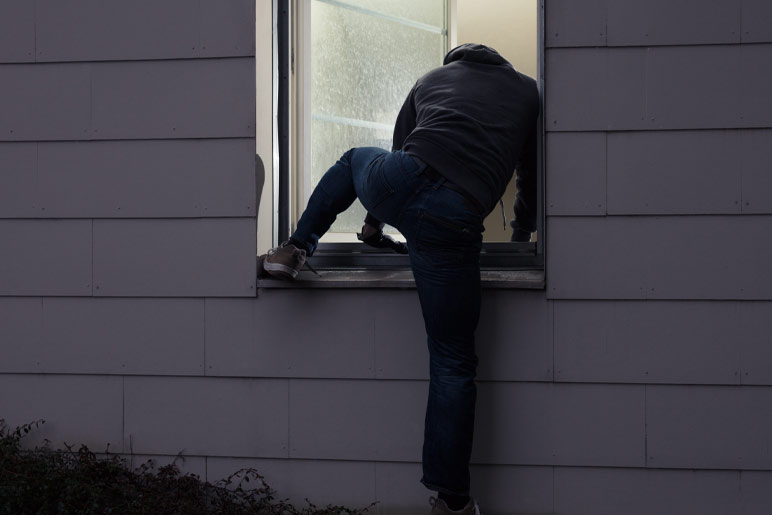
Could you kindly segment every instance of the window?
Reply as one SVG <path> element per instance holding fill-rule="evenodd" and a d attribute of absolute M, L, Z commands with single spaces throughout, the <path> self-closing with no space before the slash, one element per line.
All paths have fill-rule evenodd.
<path fill-rule="evenodd" d="M 305 0 L 274 0 L 276 31 L 274 56 L 276 79 L 278 166 L 275 170 L 274 242 L 282 241 L 289 236 L 318 180 L 343 152 L 355 146 L 378 146 L 390 151 L 393 124 L 406 95 L 417 79 L 431 69 L 440 66 L 446 51 L 460 43 L 479 42 L 494 47 L 520 71 L 535 78 L 541 73 L 541 0 Z M 311 262 L 317 267 L 408 267 L 407 257 L 377 251 L 357 242 L 355 234 L 361 227 L 366 211 L 357 201 L 348 211 L 342 214 L 322 240 Z M 495 209 L 487 219 L 481 266 L 492 268 L 539 268 L 543 266 L 542 237 L 531 243 L 509 243 L 511 231 L 500 209 Z M 503 198 L 507 222 L 513 217 L 514 179 Z M 539 211 L 543 211 L 543 174 L 539 171 Z M 539 215 L 537 236 L 542 234 L 543 217 Z M 394 228 L 386 228 L 396 238 L 402 238 Z"/>

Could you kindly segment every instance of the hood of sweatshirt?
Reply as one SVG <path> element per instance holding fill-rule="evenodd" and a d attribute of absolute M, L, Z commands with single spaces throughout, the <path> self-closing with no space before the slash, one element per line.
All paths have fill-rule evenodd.
<path fill-rule="evenodd" d="M 448 52 L 443 61 L 443 65 L 458 61 L 463 61 L 494 65 L 512 65 L 493 48 L 481 44 L 467 43 L 458 46 Z"/>

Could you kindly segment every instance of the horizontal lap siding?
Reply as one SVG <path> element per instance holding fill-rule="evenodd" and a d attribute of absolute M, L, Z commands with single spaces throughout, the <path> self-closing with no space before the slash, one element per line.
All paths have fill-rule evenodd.
<path fill-rule="evenodd" d="M 679 384 L 772 385 L 772 349 L 769 336 L 772 331 L 772 303 L 764 301 L 556 301 L 554 308 L 555 375 L 557 381 L 578 382 L 622 382 Z"/>
<path fill-rule="evenodd" d="M 0 160 L 3 164 L 3 172 L 0 176 L 0 218 L 119 218 L 255 216 L 255 171 L 254 140 L 250 138 L 224 139 L 52 142 L 0 142 Z"/>
<path fill-rule="evenodd" d="M 92 269 L 91 254 L 92 240 L 92 220 L 65 220 L 45 219 L 43 220 L 0 220 L 0 296 L 25 295 L 92 295 Z"/>
<path fill-rule="evenodd" d="M 644 465 L 644 386 L 620 385 L 610 388 L 594 385 L 561 385 L 545 383 L 493 383 L 478 384 L 478 405 L 476 417 L 476 438 L 472 461 L 479 464 L 549 464 L 634 467 Z M 423 433 L 423 419 L 428 385 L 425 381 L 407 382 L 325 380 L 307 380 L 291 379 L 290 384 L 290 456 L 294 458 L 411 461 L 419 459 Z"/>
<path fill-rule="evenodd" d="M 185 0 L 169 0 L 162 2 L 148 0 L 108 3 L 97 0 L 82 0 L 64 3 L 54 0 L 37 0 L 35 8 L 37 13 L 36 38 L 36 61 L 99 61 L 234 56 L 253 56 L 255 49 L 253 33 L 248 26 L 254 18 L 255 9 L 253 0 L 204 0 L 196 3 Z"/>
<path fill-rule="evenodd" d="M 612 48 L 560 48 L 547 50 L 545 74 L 552 79 L 546 81 L 546 120 L 548 131 L 656 130 L 772 127 L 772 102 L 766 93 L 772 86 L 772 72 L 768 66 L 772 44 L 757 45 L 725 45 Z"/>
<path fill-rule="evenodd" d="M 7 350 L 0 365 L 0 372 L 76 374 L 134 374 L 201 375 L 204 369 L 204 299 L 153 299 L 45 297 L 0 297 L 0 340 Z"/>
<path fill-rule="evenodd" d="M 428 380 L 428 355 L 425 331 L 416 291 L 362 290 L 337 291 L 333 290 L 262 290 L 258 299 L 206 299 L 207 374 L 224 376 L 243 375 L 278 377 L 412 379 Z M 483 305 L 479 329 L 476 335 L 478 352 L 482 357 L 478 377 L 483 380 L 524 381 L 548 381 L 552 379 L 552 309 L 541 292 L 513 291 L 502 292 L 487 290 L 483 294 Z M 296 312 L 304 312 L 304 326 L 318 330 L 296 331 L 290 339 L 284 334 L 295 322 Z"/>
<path fill-rule="evenodd" d="M 0 62 L 4 63 L 34 61 L 35 43 L 35 3 L 28 0 L 4 0 L 0 5 Z"/>
<path fill-rule="evenodd" d="M 755 43 L 772 42 L 772 7 L 767 0 L 712 0 L 708 2 L 697 0 L 546 0 L 546 47 L 646 46 L 720 44 Z"/>
<path fill-rule="evenodd" d="M 25 446 L 43 445 L 43 439 L 49 439 L 53 448 L 65 449 L 65 443 L 77 448 L 84 443 L 94 452 L 103 451 L 109 447 L 110 452 L 120 452 L 124 450 L 122 438 L 123 424 L 123 379 L 119 376 L 88 376 L 31 374 L 27 375 L 9 374 L 0 374 L 0 416 L 11 429 L 43 418 L 46 422 L 32 431 L 22 440 Z"/>
<path fill-rule="evenodd" d="M 735 299 L 772 300 L 772 278 L 766 273 L 772 257 L 772 241 L 768 238 L 772 225 L 772 216 L 754 216 L 611 217 L 554 217 L 550 220 L 547 244 L 551 251 L 547 256 L 548 293 L 551 298 L 591 299 Z"/>
<path fill-rule="evenodd" d="M 772 110 L 772 74 L 768 65 L 772 51 L 772 6 L 763 0 L 653 0 L 548 0 L 546 5 L 545 102 L 547 297 L 553 301 L 554 380 L 573 387 L 584 383 L 611 397 L 636 384 L 644 391 L 645 456 L 643 465 L 624 464 L 621 468 L 592 467 L 585 463 L 554 469 L 554 514 L 769 513 L 771 477 L 772 466 L 765 438 L 772 426 L 767 407 L 770 388 L 769 316 L 772 287 L 769 278 L 772 183 L 770 179 Z M 638 448 L 626 443 L 625 453 Z"/>
<path fill-rule="evenodd" d="M 772 214 L 772 175 L 768 172 L 772 159 L 772 129 L 725 130 L 713 130 L 602 132 L 559 132 L 547 134 L 547 158 L 549 165 L 547 188 L 547 213 L 553 216 L 619 215 L 655 215 Z"/>
<path fill-rule="evenodd" d="M 197 219 L 163 219 L 95 220 L 93 256 L 94 295 L 102 296 L 255 296 L 255 261 L 256 235 L 254 218 L 224 218 L 213 219 L 201 218 Z"/>
<path fill-rule="evenodd" d="M 0 141 L 37 140 L 151 139 L 190 138 L 255 137 L 255 90 L 254 57 L 240 58 L 107 62 L 0 64 L 0 106 L 4 115 L 0 121 Z"/>
<path fill-rule="evenodd" d="M 149 454 L 174 454 L 178 453 L 198 455 L 287 457 L 287 397 L 288 385 L 286 380 L 233 378 L 219 378 L 189 377 L 185 378 L 134 376 L 125 378 L 124 436 L 126 448 L 131 440 L 134 452 Z"/>
<path fill-rule="evenodd" d="M 255 3 L 246 0 L 186 2 L 117 2 L 114 6 L 91 0 L 67 3 L 41 0 L 36 2 L 3 2 L 1 15 L 3 49 L 0 58 L 0 193 L 0 230 L 13 239 L 0 266 L 0 295 L 207 296 L 255 296 L 256 201 L 255 164 Z M 63 239 L 75 243 L 62 247 Z"/>

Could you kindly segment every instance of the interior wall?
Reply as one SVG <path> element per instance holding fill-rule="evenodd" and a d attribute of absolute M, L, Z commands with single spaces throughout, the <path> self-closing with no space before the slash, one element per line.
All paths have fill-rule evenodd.
<path fill-rule="evenodd" d="M 457 0 L 456 15 L 458 44 L 469 43 L 480 43 L 492 47 L 513 64 L 517 70 L 534 78 L 537 77 L 538 61 L 537 43 L 538 39 L 537 26 L 537 0 Z M 484 237 L 485 241 L 508 241 L 512 232 L 509 226 L 504 226 L 500 209 L 495 209 L 486 220 Z M 513 208 L 515 196 L 514 179 L 508 186 L 503 198 L 508 222 L 514 217 Z"/>

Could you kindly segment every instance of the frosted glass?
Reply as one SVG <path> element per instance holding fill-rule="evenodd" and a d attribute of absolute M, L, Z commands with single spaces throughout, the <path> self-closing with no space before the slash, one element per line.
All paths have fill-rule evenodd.
<path fill-rule="evenodd" d="M 419 22 L 439 28 L 443 28 L 444 18 L 444 0 L 386 0 L 343 0 L 345 3 L 390 15 Z"/>
<path fill-rule="evenodd" d="M 351 148 L 365 146 L 377 146 L 390 151 L 392 131 L 378 130 L 318 121 L 313 121 L 312 126 L 313 151 L 312 156 L 312 184 L 317 184 L 327 169 L 335 163 L 342 154 Z M 360 231 L 366 212 L 358 199 L 349 209 L 340 214 L 332 227 L 330 232 L 347 232 L 351 233 Z"/>
<path fill-rule="evenodd" d="M 390 150 L 394 122 L 405 98 L 417 79 L 430 70 L 441 65 L 445 50 L 445 39 L 442 35 L 374 16 L 313 0 L 311 7 L 312 145 L 311 187 L 316 184 L 326 170 L 348 149 L 359 146 L 376 146 Z M 386 2 L 371 0 L 356 0 L 349 3 L 421 22 L 442 25 L 444 1 L 439 0 L 402 0 Z M 354 232 L 360 230 L 365 211 L 357 201 L 346 213 L 341 214 L 332 228 L 331 232 Z"/>
<path fill-rule="evenodd" d="M 311 32 L 312 108 L 314 113 L 392 124 L 409 90 L 420 76 L 441 64 L 444 52 L 444 36 L 364 14 L 318 2 L 312 2 Z"/>

